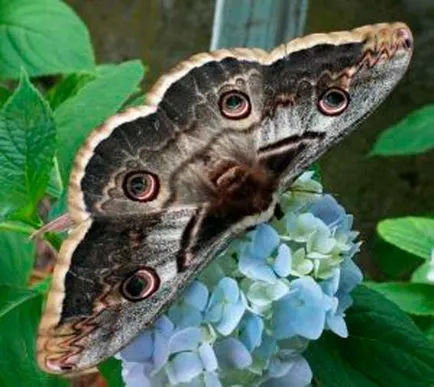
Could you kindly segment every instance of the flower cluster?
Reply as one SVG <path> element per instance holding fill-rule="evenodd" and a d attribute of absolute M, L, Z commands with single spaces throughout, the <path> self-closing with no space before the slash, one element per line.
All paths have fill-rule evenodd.
<path fill-rule="evenodd" d="M 290 191 L 284 194 L 279 203 L 281 216 L 276 216 L 268 223 L 260 225 L 229 246 L 186 291 L 183 297 L 160 318 L 152 329 L 145 331 L 118 355 L 123 362 L 123 377 L 128 387 L 161 386 L 205 386 L 210 387 L 251 384 L 264 387 L 283 386 L 303 387 L 310 384 L 312 375 L 309 365 L 302 355 L 310 340 L 318 340 L 324 330 L 329 330 L 342 337 L 347 337 L 348 333 L 344 316 L 352 301 L 350 293 L 362 280 L 362 274 L 351 259 L 358 250 L 357 233 L 351 230 L 352 219 L 331 195 L 323 195 L 321 185 L 313 179 L 311 172 L 305 172 L 293 185 Z"/>

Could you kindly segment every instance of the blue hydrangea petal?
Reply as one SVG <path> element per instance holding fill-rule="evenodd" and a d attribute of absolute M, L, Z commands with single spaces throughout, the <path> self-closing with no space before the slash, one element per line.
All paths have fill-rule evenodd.
<path fill-rule="evenodd" d="M 153 363 L 153 368 L 152 373 L 155 374 L 164 366 L 167 361 L 169 357 L 169 346 L 168 339 L 164 335 L 157 331 L 154 334 L 154 350 L 152 355 Z"/>
<path fill-rule="evenodd" d="M 289 361 L 284 361 L 279 358 L 275 355 L 271 360 L 269 366 L 268 365 L 268 370 L 270 377 L 275 378 L 279 378 L 287 374 L 292 365 L 293 364 Z"/>
<path fill-rule="evenodd" d="M 224 297 L 228 302 L 233 303 L 237 302 L 239 298 L 239 288 L 237 282 L 233 279 L 229 277 L 225 277 L 219 282 L 218 287 L 223 290 Z"/>
<path fill-rule="evenodd" d="M 139 363 L 133 363 L 127 367 L 126 367 L 124 362 L 122 369 L 122 377 L 127 387 L 152 387 L 151 382 L 147 377 L 145 372 L 144 365 Z"/>
<path fill-rule="evenodd" d="M 220 320 L 221 320 L 224 310 L 223 304 L 221 302 L 220 304 L 216 304 L 207 309 L 207 310 L 205 314 L 205 321 L 212 322 L 216 322 Z"/>
<path fill-rule="evenodd" d="M 222 386 L 219 379 L 215 372 L 207 372 L 198 376 L 194 379 L 187 384 L 189 385 L 183 384 L 180 386 L 184 387 L 222 387 Z"/>
<path fill-rule="evenodd" d="M 266 334 L 263 334 L 263 335 L 260 346 L 254 351 L 254 355 L 257 356 L 262 359 L 266 362 L 270 359 L 273 354 L 278 351 L 278 347 L 277 342 L 274 338 Z"/>
<path fill-rule="evenodd" d="M 290 337 L 295 334 L 314 340 L 319 338 L 325 326 L 326 310 L 323 300 L 323 294 L 319 285 L 310 277 L 303 277 L 293 281 L 291 284 L 292 290 L 285 296 L 273 304 L 273 332 L 275 337 L 279 339 Z"/>
<path fill-rule="evenodd" d="M 218 377 L 214 372 L 208 372 L 204 375 L 204 379 L 205 385 L 207 387 L 222 387 L 222 386 Z"/>
<path fill-rule="evenodd" d="M 201 341 L 201 332 L 200 328 L 194 327 L 189 327 L 191 328 L 186 328 L 174 333 L 169 342 L 169 347 L 170 353 L 182 352 L 183 351 L 196 350 L 199 345 Z"/>
<path fill-rule="evenodd" d="M 362 282 L 363 278 L 363 274 L 355 263 L 350 259 L 345 259 L 341 264 L 341 275 L 339 287 L 339 290 L 346 293 L 350 293 L 354 288 Z"/>
<path fill-rule="evenodd" d="M 207 309 L 208 309 L 214 306 L 215 305 L 219 304 L 224 300 L 225 296 L 223 290 L 218 286 L 217 286 L 212 293 L 210 297 L 208 302 Z M 220 280 L 219 283 L 221 282 Z"/>
<path fill-rule="evenodd" d="M 265 281 L 270 283 L 274 283 L 277 278 L 273 270 L 265 261 L 254 259 L 247 257 L 242 257 L 239 262 L 239 268 L 240 272 L 250 279 L 257 280 Z"/>
<path fill-rule="evenodd" d="M 290 274 L 291 270 L 292 262 L 292 254 L 290 248 L 285 244 L 281 244 L 279 247 L 277 256 L 273 264 L 273 269 L 276 274 L 281 277 L 286 277 Z"/>
<path fill-rule="evenodd" d="M 299 356 L 293 360 L 292 365 L 289 370 L 287 374 L 280 378 L 271 378 L 261 384 L 261 387 L 304 387 L 309 386 L 312 380 L 312 372 L 306 360 L 301 356 Z"/>
<path fill-rule="evenodd" d="M 213 349 L 210 344 L 206 343 L 204 343 L 199 347 L 198 352 L 199 355 L 203 365 L 203 368 L 207 371 L 215 371 L 218 367 L 217 359 Z"/>
<path fill-rule="evenodd" d="M 347 338 L 348 336 L 348 329 L 345 321 L 343 315 L 333 314 L 331 314 L 327 316 L 327 325 L 329 329 L 337 335 L 343 338 Z"/>
<path fill-rule="evenodd" d="M 174 356 L 166 368 L 166 370 L 169 380 L 172 384 L 185 383 L 189 382 L 202 373 L 203 370 L 202 363 L 197 353 L 189 352 L 183 352 Z"/>
<path fill-rule="evenodd" d="M 315 216 L 320 219 L 330 228 L 334 227 L 344 221 L 346 214 L 344 209 L 331 195 L 325 194 L 321 199 L 316 202 L 309 208 L 309 212 Z"/>
<path fill-rule="evenodd" d="M 167 338 L 170 337 L 174 330 L 174 325 L 170 320 L 169 318 L 164 315 L 163 315 L 155 322 L 154 327 L 154 329 L 158 330 L 161 334 Z"/>
<path fill-rule="evenodd" d="M 334 268 L 331 277 L 321 282 L 320 285 L 321 288 L 326 295 L 331 296 L 335 295 L 339 287 L 340 279 L 340 268 Z"/>
<path fill-rule="evenodd" d="M 184 302 L 189 305 L 194 307 L 200 311 L 204 311 L 207 305 L 209 294 L 208 288 L 200 281 L 194 281 L 187 290 L 184 294 Z"/>
<path fill-rule="evenodd" d="M 310 277 L 306 277 L 293 281 L 293 286 L 301 290 L 302 290 L 299 294 L 298 302 L 302 301 L 302 307 L 297 308 L 298 313 L 295 314 L 293 321 L 294 326 L 299 335 L 310 339 L 315 340 L 319 338 L 324 328 L 325 323 L 326 311 L 323 301 L 323 294 L 319 285 Z"/>
<path fill-rule="evenodd" d="M 350 294 L 345 293 L 341 293 L 339 289 L 336 295 L 339 301 L 337 312 L 338 314 L 342 314 L 353 304 L 353 300 Z"/>
<path fill-rule="evenodd" d="M 291 337 L 297 334 L 291 322 L 291 315 L 292 307 L 288 307 L 288 300 L 285 296 L 284 298 L 278 301 L 273 305 L 272 326 L 273 332 L 273 336 L 278 339 L 282 339 Z"/>
<path fill-rule="evenodd" d="M 264 327 L 264 323 L 262 319 L 258 316 L 254 314 L 250 313 L 247 316 L 246 314 L 242 324 L 242 328 L 240 336 L 240 340 L 249 351 L 251 352 L 257 347 L 261 344 L 262 335 Z"/>
<path fill-rule="evenodd" d="M 203 319 L 203 315 L 201 311 L 194 307 L 184 303 L 183 305 L 173 304 L 168 311 L 168 315 L 172 321 L 176 324 L 177 328 L 184 328 L 192 326 L 198 326 L 202 323 Z"/>
<path fill-rule="evenodd" d="M 258 256 L 265 258 L 269 257 L 272 253 L 278 246 L 280 242 L 280 237 L 276 230 L 271 226 L 267 224 L 260 224 L 254 231 L 252 236 L 251 249 L 252 253 Z"/>
<path fill-rule="evenodd" d="M 177 386 L 188 387 L 204 387 L 204 385 L 203 374 L 200 374 L 188 382 L 188 384 L 180 383 L 182 384 L 177 384 Z M 169 385 L 172 386 L 172 384 Z M 166 387 L 165 385 L 164 387 Z"/>
<path fill-rule="evenodd" d="M 214 348 L 218 361 L 220 368 L 226 369 L 235 368 L 242 369 L 248 367 L 252 363 L 252 359 L 251 355 L 245 346 L 239 341 L 231 337 L 227 338 L 214 344 Z"/>
<path fill-rule="evenodd" d="M 241 299 L 235 304 L 229 304 L 225 305 L 221 320 L 215 324 L 215 327 L 219 333 L 226 336 L 232 333 L 233 330 L 235 329 L 242 317 L 246 308 L 246 307 Z"/>
<path fill-rule="evenodd" d="M 120 351 L 120 355 L 121 359 L 130 362 L 137 362 L 139 363 L 151 360 L 150 359 L 154 350 L 154 346 L 152 334 L 152 330 L 146 330 L 138 336 L 126 347 Z"/>

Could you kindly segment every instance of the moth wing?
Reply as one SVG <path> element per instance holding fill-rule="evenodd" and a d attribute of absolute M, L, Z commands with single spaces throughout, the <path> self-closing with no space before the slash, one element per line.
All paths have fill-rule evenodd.
<path fill-rule="evenodd" d="M 130 109 L 111 118 L 91 134 L 76 156 L 69 187 L 69 215 L 76 226 L 61 247 L 45 312 L 40 324 L 38 340 L 38 360 L 41 368 L 53 373 L 81 372 L 115 353 L 155 320 L 238 229 L 234 225 L 240 218 L 216 218 L 209 211 L 210 204 L 216 198 L 198 154 L 217 142 L 215 152 L 224 157 L 226 151 L 231 158 L 241 148 L 249 154 L 255 154 L 251 138 L 242 132 L 260 119 L 259 111 L 248 120 L 238 125 L 222 118 L 219 111 L 218 98 L 222 85 L 233 85 L 255 71 L 255 83 L 243 81 L 245 88 L 261 87 L 257 58 L 263 54 L 260 50 L 224 51 L 208 54 L 201 54 L 178 66 L 168 75 L 163 77 L 149 94 L 148 105 Z M 158 188 L 155 197 L 148 201 L 132 200 L 126 193 L 125 186 L 126 176 L 135 171 L 140 171 L 156 177 Z M 145 276 L 155 289 L 143 299 L 133 300 L 126 296 L 128 280 L 137 274 Z M 227 138 L 220 136 L 224 130 L 233 131 Z M 237 60 L 235 56 L 249 58 L 249 62 Z"/>
<path fill-rule="evenodd" d="M 198 222 L 204 222 L 202 230 L 213 227 L 212 222 L 200 217 L 201 211 L 193 207 L 186 207 L 147 217 L 127 217 L 116 219 L 89 219 L 74 229 L 62 246 L 54 273 L 52 286 L 40 326 L 37 347 L 39 365 L 45 370 L 52 373 L 82 372 L 117 352 L 145 328 L 149 327 L 194 277 L 232 236 L 230 232 L 219 233 L 211 229 L 194 251 L 194 258 L 180 271 L 179 258 L 187 253 L 189 236 L 193 234 Z M 139 278 L 144 281 L 136 283 Z"/>

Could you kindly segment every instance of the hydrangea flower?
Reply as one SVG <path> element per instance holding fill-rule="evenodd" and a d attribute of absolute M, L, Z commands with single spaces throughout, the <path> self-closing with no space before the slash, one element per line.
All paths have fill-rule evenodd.
<path fill-rule="evenodd" d="M 273 227 L 267 224 L 261 224 L 250 234 L 251 242 L 243 246 L 239 261 L 239 269 L 242 274 L 254 280 L 260 280 L 275 284 L 278 278 L 283 278 L 289 275 L 291 270 L 291 252 L 287 245 L 281 244 L 279 235 Z"/>
<path fill-rule="evenodd" d="M 124 381 L 128 387 L 169 386 L 214 387 L 249 384 L 266 387 L 282 386 L 303 387 L 310 385 L 313 373 L 303 354 L 310 340 L 317 340 L 325 329 L 344 338 L 349 334 L 345 321 L 345 311 L 352 304 L 351 292 L 362 280 L 362 274 L 352 259 L 361 244 L 355 241 L 358 234 L 352 230 L 352 216 L 347 214 L 332 196 L 322 194 L 322 185 L 313 179 L 313 172 L 306 172 L 297 179 L 290 190 L 282 195 L 279 205 L 284 215 L 258 226 L 230 245 L 203 273 L 154 325 L 140 335 L 118 355 L 122 362 Z"/>
<path fill-rule="evenodd" d="M 241 319 L 246 308 L 246 304 L 244 296 L 240 291 L 237 283 L 234 279 L 227 277 L 223 277 L 219 282 L 217 286 L 213 292 L 209 301 L 205 317 L 205 321 L 211 323 L 219 333 L 225 336 L 231 334 Z"/>

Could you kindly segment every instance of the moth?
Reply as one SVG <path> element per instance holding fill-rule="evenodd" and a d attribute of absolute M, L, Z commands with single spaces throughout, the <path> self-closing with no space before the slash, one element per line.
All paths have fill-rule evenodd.
<path fill-rule="evenodd" d="M 92 132 L 76 156 L 69 183 L 68 216 L 74 225 L 59 252 L 51 288 L 39 329 L 37 344 L 37 356 L 40 367 L 50 373 L 76 373 L 85 371 L 117 352 L 157 318 L 228 242 L 248 228 L 269 219 L 273 213 L 279 194 L 288 189 L 294 179 L 326 151 L 349 133 L 384 100 L 405 73 L 414 50 L 411 30 L 403 23 L 383 23 L 342 32 L 309 35 L 279 46 L 269 53 L 259 49 L 236 48 L 195 55 L 161 77 L 149 92 L 145 106 L 129 109 L 112 117 Z"/>

